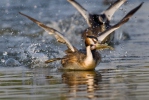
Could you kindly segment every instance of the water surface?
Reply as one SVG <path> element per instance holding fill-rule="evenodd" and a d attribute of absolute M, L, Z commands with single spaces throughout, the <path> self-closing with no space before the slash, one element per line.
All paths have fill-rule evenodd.
<path fill-rule="evenodd" d="M 97 100 L 101 99 L 102 100 L 148 100 L 149 90 L 148 86 L 149 84 L 148 77 L 149 69 L 149 28 L 148 30 L 149 22 L 148 24 L 149 18 L 148 7 L 149 3 L 148 0 L 144 0 L 144 4 L 140 10 L 131 18 L 129 22 L 124 25 L 116 31 L 115 40 L 118 44 L 114 46 L 114 51 L 101 51 L 102 57 L 102 62 L 97 66 L 95 71 L 69 71 L 63 72 L 56 69 L 62 66 L 59 61 L 48 65 L 44 64 L 44 61 L 50 58 L 61 57 L 64 55 L 65 46 L 58 43 L 56 41 L 54 38 L 45 32 L 35 24 L 30 21 L 24 17 L 18 14 L 18 12 L 22 12 L 37 19 L 50 26 L 58 30 L 64 34 L 71 42 L 75 46 L 79 49 L 83 47 L 84 45 L 81 40 L 81 32 L 87 27 L 86 23 L 83 18 L 79 14 L 67 1 L 55 0 L 46 0 L 42 1 L 38 0 L 26 0 L 22 1 L 18 0 L 13 1 L 11 0 L 6 0 L 4 1 L 0 1 L 0 8 L 1 12 L 0 29 L 0 76 L 0 99 L 23 100 L 43 100 L 41 99 L 47 100 L 51 99 L 52 100 L 86 100 L 90 99 Z M 120 20 L 125 14 L 133 8 L 141 3 L 139 0 L 129 0 L 129 2 L 122 6 L 115 14 L 111 23 L 114 24 Z M 104 5 L 101 0 L 98 1 L 94 0 L 88 1 L 80 0 L 79 2 L 90 12 L 95 13 L 99 13 L 105 9 L 110 5 Z"/>

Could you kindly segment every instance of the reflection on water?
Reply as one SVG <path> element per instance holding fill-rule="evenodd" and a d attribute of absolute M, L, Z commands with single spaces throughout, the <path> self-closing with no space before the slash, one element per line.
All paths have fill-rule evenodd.
<path fill-rule="evenodd" d="M 148 66 L 142 67 L 137 67 L 136 65 L 136 68 L 125 68 L 119 69 L 121 68 L 115 69 L 105 69 L 97 71 L 70 71 L 66 72 L 60 71 L 53 71 L 49 68 L 42 68 L 32 69 L 34 70 L 29 69 L 21 68 L 23 69 L 13 68 L 9 68 L 7 69 L 5 68 L 0 71 L 0 99 L 15 100 L 27 100 L 25 99 L 34 100 L 43 100 L 41 99 L 48 100 L 62 100 L 60 99 L 67 100 L 84 100 L 88 99 L 93 100 L 126 100 L 148 100 L 149 90 L 149 86 L 148 88 L 149 83 L 148 79 L 149 75 L 149 68 Z"/>
<path fill-rule="evenodd" d="M 66 96 L 66 97 L 71 98 L 86 98 L 84 97 L 92 99 L 93 98 L 97 98 L 95 92 L 99 87 L 98 88 L 98 83 L 101 81 L 102 77 L 100 73 L 99 72 L 91 71 L 69 71 L 71 72 L 66 72 L 62 74 L 62 78 L 64 83 L 68 85 L 69 91 L 67 95 Z M 85 96 L 84 93 L 82 95 L 82 91 L 83 92 L 85 92 Z"/>

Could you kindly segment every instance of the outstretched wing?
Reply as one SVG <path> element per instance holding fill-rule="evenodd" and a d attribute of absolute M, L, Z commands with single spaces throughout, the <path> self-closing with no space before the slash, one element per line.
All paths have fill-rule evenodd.
<path fill-rule="evenodd" d="M 128 0 L 117 0 L 115 3 L 110 6 L 107 10 L 102 13 L 105 14 L 105 15 L 109 21 L 110 21 L 112 17 L 115 12 L 123 3 L 127 1 Z M 88 11 L 79 4 L 79 3 L 74 0 L 66 0 L 73 5 L 82 15 L 85 19 L 88 25 L 91 26 L 90 22 L 89 24 L 90 15 Z"/>
<path fill-rule="evenodd" d="M 63 36 L 62 37 L 61 33 L 54 29 L 47 26 L 33 18 L 26 15 L 20 12 L 19 11 L 20 14 L 26 17 L 37 24 L 39 25 L 37 26 L 39 26 L 49 33 L 49 34 L 53 34 L 57 40 L 59 42 L 67 45 L 68 48 L 73 52 L 76 50 L 74 48 L 69 41 Z"/>
<path fill-rule="evenodd" d="M 121 26 L 128 21 L 129 21 L 130 17 L 142 6 L 143 2 L 141 4 L 132 10 L 119 22 L 113 26 L 106 30 L 102 33 L 100 33 L 100 35 L 98 37 L 98 41 L 101 42 L 110 34 Z"/>
<path fill-rule="evenodd" d="M 118 9 L 119 9 L 120 6 L 128 0 L 118 0 L 112 4 L 107 10 L 102 13 L 105 14 L 108 20 L 110 21 L 113 15 L 116 11 Z"/>
<path fill-rule="evenodd" d="M 89 22 L 89 20 L 90 16 L 88 11 L 84 8 L 77 2 L 74 0 L 66 0 L 75 7 L 81 14 L 85 19 L 86 20 L 88 25 L 91 26 Z"/>

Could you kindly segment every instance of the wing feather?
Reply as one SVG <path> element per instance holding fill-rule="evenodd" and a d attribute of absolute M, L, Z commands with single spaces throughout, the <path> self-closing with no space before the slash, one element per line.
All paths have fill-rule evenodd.
<path fill-rule="evenodd" d="M 71 44 L 61 33 L 56 30 L 52 28 L 47 26 L 33 18 L 26 15 L 20 12 L 19 11 L 20 14 L 26 17 L 35 23 L 39 25 L 38 26 L 42 28 L 50 34 L 53 34 L 57 40 L 59 42 L 67 45 L 68 48 L 73 52 L 75 52 L 75 50 L 73 46 Z"/>
<path fill-rule="evenodd" d="M 101 42 L 110 34 L 121 26 L 125 23 L 129 21 L 130 17 L 132 17 L 133 14 L 137 11 L 138 11 L 138 9 L 142 6 L 143 2 L 135 8 L 133 9 L 128 13 L 127 14 L 125 17 L 116 24 L 103 32 L 99 34 L 98 39 L 99 42 Z"/>
<path fill-rule="evenodd" d="M 108 20 L 110 21 L 114 13 L 118 10 L 120 6 L 126 2 L 128 0 L 118 0 L 112 4 L 107 10 L 102 13 L 105 14 Z"/>
<path fill-rule="evenodd" d="M 75 7 L 81 14 L 85 19 L 86 20 L 88 25 L 91 26 L 89 22 L 90 15 L 88 11 L 84 8 L 77 2 L 74 0 L 66 0 Z"/>

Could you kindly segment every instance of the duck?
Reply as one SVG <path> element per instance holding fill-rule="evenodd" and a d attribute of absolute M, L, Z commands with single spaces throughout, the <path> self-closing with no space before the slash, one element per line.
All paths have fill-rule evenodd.
<path fill-rule="evenodd" d="M 84 8 L 75 0 L 66 0 L 79 11 L 86 21 L 89 27 L 94 28 L 98 27 L 99 32 L 103 32 L 106 28 L 107 27 L 108 27 L 110 26 L 110 22 L 112 18 L 113 15 L 121 5 L 127 1 L 128 0 L 118 0 L 111 5 L 108 9 L 104 11 L 100 14 L 92 14 L 90 13 Z"/>
<path fill-rule="evenodd" d="M 50 34 L 52 35 L 53 34 L 58 42 L 61 43 L 65 44 L 66 45 L 68 49 L 65 51 L 66 55 L 64 57 L 60 58 L 55 58 L 45 61 L 45 63 L 52 63 L 50 62 L 61 60 L 61 63 L 63 67 L 61 68 L 64 70 L 95 70 L 93 69 L 97 66 L 101 59 L 101 57 L 99 53 L 96 49 L 101 50 L 101 49 L 110 48 L 110 46 L 104 44 L 100 44 L 98 43 L 98 39 L 96 37 L 92 36 L 87 36 L 85 40 L 86 51 L 85 52 L 80 50 L 80 51 L 70 43 L 68 39 L 63 36 L 60 32 L 50 27 L 45 25 L 37 20 L 31 17 L 20 12 L 18 12 L 22 15 L 28 18 L 42 28 Z"/>
<path fill-rule="evenodd" d="M 96 37 L 100 34 L 98 33 L 101 33 L 107 29 L 111 27 L 110 22 L 112 18 L 112 17 L 117 10 L 118 10 L 120 6 L 126 2 L 128 0 L 116 0 L 113 4 L 100 14 L 92 14 L 90 13 L 84 8 L 75 0 L 66 0 L 71 4 L 79 11 L 86 21 L 88 26 L 89 27 L 85 29 L 82 35 L 82 36 L 84 40 L 87 35 L 92 35 Z M 113 44 L 114 36 L 114 34 L 111 34 L 105 38 L 102 42 L 103 43 Z M 143 2 L 138 6 L 135 8 L 140 8 L 142 6 Z"/>
<path fill-rule="evenodd" d="M 33 18 L 20 12 L 19 13 L 24 16 L 26 17 L 35 23 L 40 27 L 46 31 L 51 35 L 55 35 L 54 36 L 59 43 L 62 43 L 66 45 L 68 49 L 65 51 L 66 55 L 64 57 L 60 58 L 55 58 L 45 61 L 45 63 L 51 63 L 51 62 L 60 60 L 62 65 L 62 68 L 60 69 L 67 70 L 79 70 L 84 71 L 91 70 L 95 70 L 95 67 L 100 63 L 101 59 L 100 52 L 99 54 L 98 50 L 109 49 L 113 48 L 112 47 L 107 45 L 108 44 L 102 44 L 102 40 L 112 33 L 112 32 L 116 30 L 125 23 L 129 21 L 129 18 L 140 8 L 136 8 L 131 11 L 121 20 L 116 24 L 112 26 L 108 29 L 107 28 L 104 32 L 100 33 L 99 34 L 97 37 L 89 35 L 87 36 L 86 37 L 84 42 L 86 47 L 85 48 L 85 52 L 79 50 L 71 44 L 67 38 L 63 36 L 61 32 L 57 31 L 57 30 L 52 28 Z"/>

